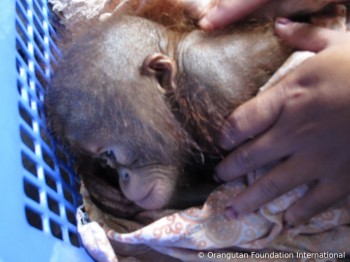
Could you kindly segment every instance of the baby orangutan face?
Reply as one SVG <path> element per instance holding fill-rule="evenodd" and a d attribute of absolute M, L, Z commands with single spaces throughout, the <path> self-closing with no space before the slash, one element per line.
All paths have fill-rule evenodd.
<path fill-rule="evenodd" d="M 166 208 L 185 208 L 201 204 L 217 185 L 211 176 L 213 169 L 224 153 L 214 141 L 226 116 L 241 103 L 255 95 L 258 89 L 281 64 L 291 51 L 283 47 L 274 35 L 269 23 L 242 26 L 214 33 L 208 33 L 198 30 L 187 33 L 173 32 L 160 25 L 139 17 L 122 16 L 103 23 L 78 39 L 66 50 L 53 76 L 51 86 L 46 93 L 45 104 L 48 123 L 54 135 L 65 143 L 78 160 L 77 170 L 94 203 L 104 211 L 119 217 L 131 216 L 141 208 L 151 210 Z M 139 209 L 132 209 L 136 204 Z"/>
<path fill-rule="evenodd" d="M 86 146 L 85 150 L 91 152 L 91 155 L 97 156 L 98 159 L 105 165 L 117 170 L 118 176 L 110 179 L 115 179 L 126 198 L 130 200 L 140 207 L 149 210 L 161 209 L 167 206 L 173 195 L 177 178 L 179 176 L 178 169 L 174 166 L 154 162 L 144 163 L 139 158 L 139 153 L 131 151 L 129 147 L 125 147 L 110 145 L 107 147 L 98 148 L 97 143 Z"/>
<path fill-rule="evenodd" d="M 127 199 L 144 209 L 151 210 L 166 208 L 171 203 L 175 188 L 182 181 L 183 165 L 189 151 L 186 144 L 186 135 L 179 123 L 175 120 L 163 99 L 159 96 L 157 88 L 146 88 L 147 82 L 139 91 L 132 90 L 132 85 L 121 88 L 115 88 L 114 82 L 111 82 L 112 87 L 104 91 L 98 90 L 98 95 L 88 88 L 79 92 L 80 102 L 76 103 L 72 100 L 65 100 L 65 113 L 71 115 L 59 124 L 73 152 L 78 155 L 84 153 L 103 166 L 117 171 L 109 173 L 107 180 L 112 182 L 105 187 L 106 192 L 111 187 L 119 188 Z M 60 91 L 60 95 L 72 97 L 76 90 L 68 88 L 65 93 Z M 55 99 L 63 99 L 59 94 Z M 101 177 L 105 174 L 95 174 Z M 80 174 L 84 180 L 84 174 Z M 130 92 L 135 94 L 130 96 Z"/>
<path fill-rule="evenodd" d="M 190 150 L 188 146 L 189 137 L 181 125 L 175 118 L 164 98 L 164 91 L 160 86 L 158 78 L 154 76 L 160 71 L 169 70 L 168 63 L 157 56 L 146 59 L 148 55 L 160 52 L 159 47 L 160 37 L 165 38 L 163 28 L 160 32 L 156 25 L 144 19 L 126 17 L 103 27 L 103 30 L 93 30 L 65 50 L 63 58 L 56 69 L 46 97 L 46 111 L 49 124 L 54 135 L 65 143 L 77 158 L 82 154 L 89 156 L 90 160 L 115 170 L 110 172 L 98 171 L 93 176 L 80 172 L 81 177 L 90 194 L 96 194 L 95 201 L 105 206 L 110 210 L 115 208 L 116 204 L 109 192 L 117 193 L 115 189 L 120 189 L 126 198 L 143 209 L 160 209 L 168 206 L 172 201 L 175 189 L 181 183 L 184 163 Z M 141 67 L 154 66 L 145 75 Z M 162 77 L 163 84 L 170 77 Z M 89 165 L 86 161 L 79 164 L 80 166 Z M 93 184 L 92 180 L 101 181 Z M 109 177 L 105 179 L 106 172 Z M 139 28 L 144 28 L 141 33 Z M 138 44 L 142 39 L 142 45 Z"/>

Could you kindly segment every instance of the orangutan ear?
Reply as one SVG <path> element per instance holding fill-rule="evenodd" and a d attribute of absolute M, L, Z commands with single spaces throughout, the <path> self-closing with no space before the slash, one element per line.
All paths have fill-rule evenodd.
<path fill-rule="evenodd" d="M 176 87 L 175 80 L 176 75 L 177 71 L 177 66 L 175 61 L 169 57 L 163 54 L 159 53 L 155 53 L 147 56 L 143 62 L 142 69 L 143 74 L 156 76 L 159 84 L 159 87 L 162 93 L 167 94 L 172 93 Z"/>

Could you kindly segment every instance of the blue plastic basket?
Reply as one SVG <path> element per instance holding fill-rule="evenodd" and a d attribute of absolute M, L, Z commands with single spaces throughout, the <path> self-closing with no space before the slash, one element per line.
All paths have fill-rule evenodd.
<path fill-rule="evenodd" d="M 50 9 L 45 0 L 0 0 L 0 143 L 0 262 L 33 261 L 37 262 L 60 261 L 92 261 L 83 248 L 77 232 L 75 216 L 76 207 L 80 205 L 81 199 L 78 193 L 79 187 L 79 181 L 73 171 L 71 161 L 64 151 L 48 134 L 43 114 L 43 100 L 51 72 L 50 64 L 57 63 L 59 52 L 54 40 L 56 36 L 54 29 L 50 24 L 51 18 Z"/>

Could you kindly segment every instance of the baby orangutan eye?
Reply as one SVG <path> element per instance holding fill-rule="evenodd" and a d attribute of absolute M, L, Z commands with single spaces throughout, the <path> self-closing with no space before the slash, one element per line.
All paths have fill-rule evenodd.
<path fill-rule="evenodd" d="M 122 182 L 125 183 L 129 182 L 130 178 L 129 170 L 125 168 L 119 168 L 118 171 L 119 177 Z"/>
<path fill-rule="evenodd" d="M 114 151 L 112 150 L 108 150 L 104 152 L 100 155 L 104 158 L 108 158 L 107 159 L 112 161 L 116 161 L 116 157 Z"/>
<path fill-rule="evenodd" d="M 112 168 L 116 168 L 116 157 L 113 150 L 108 150 L 104 152 L 100 155 L 100 162 L 103 167 L 104 167 L 108 166 Z"/>

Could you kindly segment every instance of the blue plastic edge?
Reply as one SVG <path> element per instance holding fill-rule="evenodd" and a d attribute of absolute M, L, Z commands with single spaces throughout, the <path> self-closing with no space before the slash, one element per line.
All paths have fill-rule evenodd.
<path fill-rule="evenodd" d="M 29 225 L 26 219 L 25 212 L 25 195 L 23 189 L 23 170 L 21 160 L 21 142 L 19 125 L 20 121 L 20 117 L 18 109 L 18 92 L 16 86 L 17 77 L 15 57 L 16 53 L 15 36 L 16 32 L 15 23 L 15 1 L 9 0 L 1 0 L 0 3 L 0 197 L 1 201 L 0 208 L 0 262 L 14 262 L 18 261 L 37 262 L 60 262 L 93 261 L 83 248 L 78 248 L 55 238 Z"/>

